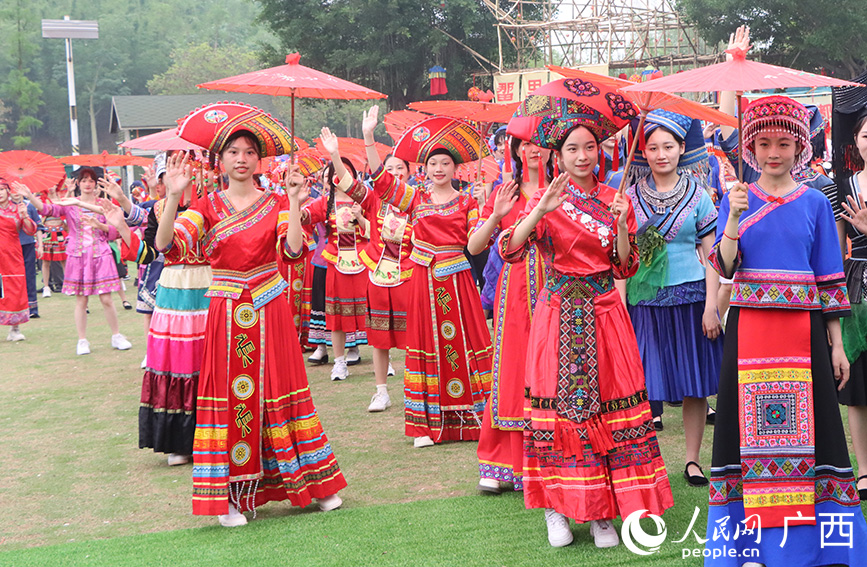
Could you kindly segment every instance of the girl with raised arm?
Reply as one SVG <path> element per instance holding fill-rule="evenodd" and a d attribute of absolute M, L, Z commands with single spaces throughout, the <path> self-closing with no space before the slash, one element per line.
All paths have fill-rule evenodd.
<path fill-rule="evenodd" d="M 447 131 L 432 132 L 424 126 L 409 129 L 408 133 L 419 130 L 416 137 L 425 141 L 423 150 L 408 142 L 395 146 L 395 156 L 424 163 L 429 182 L 426 187 L 412 187 L 385 170 L 375 149 L 373 133 L 378 121 L 378 107 L 374 106 L 363 117 L 362 127 L 375 195 L 409 216 L 414 246 L 410 259 L 414 264 L 407 305 L 406 364 L 404 391 L 405 399 L 405 433 L 414 439 L 414 447 L 425 447 L 446 441 L 478 440 L 485 403 L 490 391 L 491 354 L 490 337 L 484 318 L 478 293 L 463 249 L 478 218 L 478 205 L 474 198 L 456 191 L 452 184 L 458 158 L 445 146 Z M 353 181 L 344 172 L 340 185 L 349 191 Z M 358 202 L 362 201 L 365 195 L 359 190 L 347 193 Z"/>
<path fill-rule="evenodd" d="M 35 205 L 41 215 L 65 219 L 69 233 L 66 250 L 67 258 L 62 293 L 76 296 L 74 316 L 78 337 L 76 351 L 78 355 L 90 354 L 90 344 L 86 337 L 88 298 L 97 294 L 112 333 L 111 347 L 120 350 L 129 350 L 132 345 L 119 331 L 117 313 L 110 294 L 121 290 L 121 284 L 109 242 L 118 238 L 117 230 L 105 224 L 102 209 L 97 202 L 98 177 L 94 169 L 83 167 L 78 170 L 76 187 L 80 194 L 77 198 L 68 197 L 53 203 L 42 203 L 23 185 L 17 184 L 16 188 Z"/>
<path fill-rule="evenodd" d="M 710 261 L 721 276 L 734 279 L 720 379 L 714 438 L 708 519 L 707 565 L 742 565 L 741 556 L 764 565 L 860 565 L 867 550 L 867 530 L 858 497 L 836 395 L 835 379 L 841 389 L 848 380 L 849 368 L 841 338 L 840 317 L 849 314 L 850 308 L 831 204 L 821 192 L 793 179 L 792 173 L 808 164 L 812 152 L 809 140 L 809 112 L 803 105 L 786 97 L 774 96 L 756 100 L 743 111 L 743 159 L 761 175 L 748 186 L 738 182 L 721 203 L 716 238 Z M 723 524 L 755 529 L 731 542 L 717 536 Z M 830 516 L 845 518 L 846 526 L 842 531 L 827 528 Z"/>
<path fill-rule="evenodd" d="M 636 219 L 628 198 L 599 182 L 594 174 L 599 152 L 599 141 L 611 136 L 619 127 L 607 116 L 585 104 L 563 100 L 570 116 L 556 120 L 544 144 L 556 149 L 560 169 L 566 172 L 530 199 L 516 224 L 504 231 L 498 243 L 507 263 L 522 260 L 535 244 L 547 262 L 546 282 L 535 305 L 527 349 L 523 481 L 526 508 L 544 508 L 550 544 L 558 548 L 574 541 L 568 518 L 590 523 L 590 534 L 598 548 L 617 546 L 620 540 L 611 520 L 639 511 L 660 515 L 674 503 L 652 422 L 639 352 L 626 309 L 613 281 L 633 276 L 638 268 L 638 251 L 635 243 Z"/>
<path fill-rule="evenodd" d="M 261 156 L 288 153 L 290 136 L 284 127 L 259 110 L 239 103 L 225 103 L 206 106 L 190 114 L 180 128 L 180 136 L 218 153 L 229 186 L 211 193 L 175 219 L 180 199 L 191 183 L 191 169 L 187 157 L 171 156 L 165 178 L 167 196 L 155 239 L 156 248 L 183 259 L 195 254 L 199 246 L 210 262 L 214 278 L 205 296 L 210 297 L 196 411 L 196 430 L 193 445 L 193 514 L 218 515 L 221 526 L 239 526 L 248 522 L 242 513 L 270 501 L 289 500 L 294 506 L 307 506 L 315 497 L 321 510 L 331 510 L 342 504 L 337 492 L 346 485 L 313 404 L 291 312 L 278 264 L 300 257 L 303 245 L 299 196 L 305 180 L 300 174 L 286 173 L 287 198 L 256 187 L 252 178 Z M 230 128 L 225 127 L 231 113 L 234 117 Z"/>

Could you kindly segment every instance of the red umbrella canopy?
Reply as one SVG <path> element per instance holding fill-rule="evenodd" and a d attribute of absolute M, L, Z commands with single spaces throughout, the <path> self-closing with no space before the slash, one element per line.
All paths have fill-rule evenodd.
<path fill-rule="evenodd" d="M 184 140 L 177 135 L 177 128 L 171 129 L 139 137 L 124 143 L 120 144 L 120 147 L 133 149 L 146 150 L 168 151 L 173 150 L 206 150 L 206 148 L 191 142 Z"/>
<path fill-rule="evenodd" d="M 387 132 L 392 139 L 397 142 L 406 130 L 410 127 L 420 122 L 429 116 L 420 112 L 409 110 L 401 110 L 399 111 L 393 111 L 386 114 L 383 121 Z"/>
<path fill-rule="evenodd" d="M 541 86 L 521 102 L 514 116 L 509 122 L 508 133 L 547 148 L 553 148 L 571 128 L 580 125 L 590 129 L 600 141 L 609 137 L 627 125 L 629 120 L 638 116 L 639 110 L 634 104 L 617 91 L 615 87 L 605 82 L 571 78 L 557 80 Z"/>
<path fill-rule="evenodd" d="M 88 166 L 105 168 L 108 167 L 119 167 L 136 165 L 143 166 L 151 165 L 152 159 L 148 158 L 128 155 L 109 154 L 106 150 L 99 154 L 86 154 L 70 156 L 66 156 L 59 158 L 61 162 L 70 165 Z"/>
<path fill-rule="evenodd" d="M 208 82 L 198 85 L 199 88 L 277 96 L 290 96 L 306 98 L 335 99 L 373 99 L 386 98 L 387 95 L 308 67 L 300 65 L 300 53 L 294 53 L 286 56 L 286 64 L 275 67 Z"/>
<path fill-rule="evenodd" d="M 733 57 L 730 61 L 702 67 L 649 81 L 632 85 L 624 88 L 623 92 L 693 92 L 716 91 L 743 91 L 797 87 L 821 87 L 858 86 L 858 83 L 818 75 L 798 70 L 747 60 L 745 50 L 737 48 L 727 50 Z"/>
<path fill-rule="evenodd" d="M 665 92 L 637 92 L 624 90 L 625 88 L 636 83 L 622 79 L 597 74 L 586 71 L 549 65 L 549 69 L 568 78 L 575 78 L 600 82 L 620 90 L 644 111 L 662 109 L 677 113 L 716 124 L 722 124 L 737 128 L 737 118 L 696 102 Z"/>
<path fill-rule="evenodd" d="M 462 121 L 452 118 L 440 116 L 434 116 L 421 121 L 406 131 L 394 147 L 394 155 L 411 162 L 424 162 L 431 151 L 438 148 L 443 148 L 449 151 L 457 164 L 475 161 L 489 155 L 490 152 L 481 134 L 470 125 Z"/>
<path fill-rule="evenodd" d="M 509 121 L 518 106 L 519 102 L 502 104 L 486 102 L 465 100 L 459 101 L 426 101 L 410 103 L 408 107 L 414 110 L 436 115 L 446 116 L 469 121 L 487 123 L 505 123 Z"/>
<path fill-rule="evenodd" d="M 39 152 L 24 150 L 14 150 L 12 151 L 0 152 L 0 177 L 4 177 L 8 181 L 18 181 L 26 185 L 33 191 L 46 191 L 50 188 L 55 186 L 65 178 L 65 170 L 62 163 L 52 156 Z"/>

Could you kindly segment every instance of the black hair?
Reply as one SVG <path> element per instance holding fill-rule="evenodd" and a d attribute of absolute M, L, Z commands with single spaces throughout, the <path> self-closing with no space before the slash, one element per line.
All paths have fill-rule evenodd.
<path fill-rule="evenodd" d="M 666 126 L 659 125 L 648 134 L 645 137 L 645 142 L 647 142 L 649 136 L 658 130 L 661 130 L 670 134 L 675 140 L 678 144 L 683 145 L 685 142 L 684 138 L 679 135 Z"/>
<path fill-rule="evenodd" d="M 402 158 L 397 157 L 393 154 L 388 154 L 382 161 L 383 167 L 388 160 L 392 158 L 398 159 L 403 162 L 409 173 L 410 170 L 410 165 L 408 161 Z"/>
<path fill-rule="evenodd" d="M 504 130 L 498 130 L 494 135 L 493 142 L 494 140 L 494 146 L 497 146 L 499 143 L 504 141 L 506 136 L 506 131 Z"/>
<path fill-rule="evenodd" d="M 855 138 L 861 130 L 864 125 L 865 121 L 867 121 L 867 110 L 864 110 L 858 118 L 855 123 L 852 134 Z"/>
<path fill-rule="evenodd" d="M 450 151 L 443 147 L 439 147 L 430 151 L 425 158 L 425 167 L 429 159 L 437 155 L 446 155 L 451 158 L 453 162 L 457 165 L 458 161 L 455 157 Z"/>
<path fill-rule="evenodd" d="M 76 173 L 75 183 L 75 187 L 73 192 L 74 196 L 78 197 L 82 194 L 79 186 L 80 180 L 87 176 L 95 182 L 98 182 L 100 176 L 94 168 L 85 166 L 78 169 Z M 100 191 L 98 196 L 102 197 L 104 193 Z"/>
<path fill-rule="evenodd" d="M 323 189 L 327 189 L 329 192 L 325 216 L 326 220 L 326 236 L 330 236 L 330 227 L 327 221 L 334 209 L 335 196 L 336 192 L 333 180 L 335 173 L 334 162 L 329 162 L 325 170 L 323 181 Z M 341 161 L 352 176 L 354 181 L 357 177 L 357 171 L 351 161 L 345 157 L 341 157 Z"/>
<path fill-rule="evenodd" d="M 560 153 L 565 142 L 574 131 L 579 128 L 584 128 L 590 132 L 598 146 L 601 143 L 597 135 L 593 130 L 582 124 L 578 124 L 570 128 L 561 138 L 557 143 L 555 149 Z"/>
<path fill-rule="evenodd" d="M 260 158 L 262 157 L 260 145 L 258 140 L 254 134 L 250 131 L 241 129 L 230 134 L 220 148 L 218 153 L 221 157 L 223 153 L 235 140 L 242 138 L 246 138 L 256 150 L 257 154 Z"/>
<path fill-rule="evenodd" d="M 514 163 L 513 175 L 513 179 L 520 180 L 523 178 L 523 162 L 522 157 L 519 152 L 519 149 L 522 142 L 520 138 L 513 136 L 509 146 L 509 152 L 506 154 L 505 159 L 512 159 Z M 553 160 L 555 159 L 554 152 L 550 152 L 548 159 L 545 165 L 546 175 L 547 179 L 553 179 Z"/>

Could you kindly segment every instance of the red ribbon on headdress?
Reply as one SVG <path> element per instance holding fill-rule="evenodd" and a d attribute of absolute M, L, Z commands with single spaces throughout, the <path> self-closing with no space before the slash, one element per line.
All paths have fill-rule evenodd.
<path fill-rule="evenodd" d="M 528 183 L 530 179 L 529 178 L 529 171 L 528 162 L 526 154 L 526 149 L 522 149 L 522 180 L 524 183 Z"/>
<path fill-rule="evenodd" d="M 538 183 L 537 187 L 540 189 L 545 188 L 545 172 L 541 152 L 538 157 L 537 173 L 538 177 Z"/>

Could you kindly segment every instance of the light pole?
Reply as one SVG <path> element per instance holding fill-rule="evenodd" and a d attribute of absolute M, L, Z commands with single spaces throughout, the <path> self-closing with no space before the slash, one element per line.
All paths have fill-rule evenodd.
<path fill-rule="evenodd" d="M 79 147 L 78 124 L 72 49 L 71 39 L 75 38 L 82 39 L 98 39 L 98 21 L 70 20 L 69 16 L 64 16 L 64 20 L 42 20 L 42 38 L 64 38 L 66 47 L 66 57 L 68 80 L 68 91 L 70 114 L 70 131 L 72 150 L 71 155 L 79 155 Z"/>

